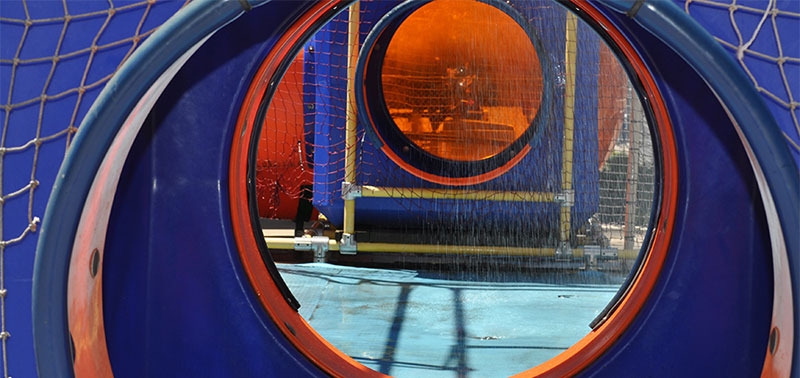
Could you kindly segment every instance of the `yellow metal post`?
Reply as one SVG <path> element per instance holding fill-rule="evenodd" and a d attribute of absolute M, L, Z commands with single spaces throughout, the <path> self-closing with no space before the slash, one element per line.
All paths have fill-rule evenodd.
<path fill-rule="evenodd" d="M 356 156 L 356 132 L 357 120 L 355 100 L 355 71 L 358 57 L 359 41 L 360 2 L 354 2 L 349 9 L 348 34 L 347 92 L 346 98 L 345 163 L 345 175 L 344 179 L 345 185 L 351 185 L 355 183 L 356 172 L 355 168 Z M 344 252 L 355 253 L 355 243 L 354 234 L 355 230 L 354 213 L 355 207 L 354 198 L 345 198 L 344 205 L 344 226 L 342 240 Z"/>
<path fill-rule="evenodd" d="M 562 254 L 572 255 L 569 251 L 569 242 L 571 219 L 571 210 L 574 199 L 572 180 L 573 160 L 574 122 L 575 83 L 576 69 L 577 41 L 577 18 L 575 14 L 567 11 L 566 26 L 565 72 L 564 115 L 561 178 L 562 184 L 561 188 L 562 202 L 560 217 L 560 244 L 559 249 Z"/>

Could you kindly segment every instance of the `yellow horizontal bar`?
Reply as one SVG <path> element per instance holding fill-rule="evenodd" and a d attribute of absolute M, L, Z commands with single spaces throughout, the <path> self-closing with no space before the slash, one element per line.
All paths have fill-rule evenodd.
<path fill-rule="evenodd" d="M 555 248 L 547 248 L 510 247 L 490 246 L 474 246 L 440 245 L 358 242 L 358 252 L 406 253 L 433 254 L 487 255 L 529 256 L 550 257 L 555 256 Z M 265 241 L 270 249 L 295 250 L 294 238 L 267 237 Z M 624 259 L 634 259 L 639 255 L 639 250 L 618 250 L 618 257 Z M 339 251 L 339 246 L 336 240 L 330 239 L 328 243 L 330 251 Z M 583 257 L 584 252 L 583 248 L 575 248 L 573 257 Z"/>
<path fill-rule="evenodd" d="M 455 189 L 400 188 L 389 188 L 370 186 L 365 186 L 362 186 L 362 197 L 401 198 L 424 199 L 453 199 L 476 200 L 503 201 L 536 202 L 555 202 L 555 193 L 514 191 L 461 190 Z"/>
<path fill-rule="evenodd" d="M 496 246 L 474 246 L 440 245 L 406 244 L 383 243 L 358 243 L 358 252 L 365 252 L 403 253 L 438 254 L 480 255 L 502 255 L 525 256 L 539 256 L 546 257 L 555 255 L 555 249 L 551 248 L 500 247 Z"/>
<path fill-rule="evenodd" d="M 294 238 L 280 237 L 265 237 L 268 248 L 272 249 L 289 250 L 295 250 L 295 245 Z M 334 251 L 338 251 L 339 247 L 338 242 L 334 239 L 329 239 L 328 244 L 328 249 Z"/>

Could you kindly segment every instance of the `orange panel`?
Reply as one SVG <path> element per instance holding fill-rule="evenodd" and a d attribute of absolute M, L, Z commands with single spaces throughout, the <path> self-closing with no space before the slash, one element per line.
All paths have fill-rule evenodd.
<path fill-rule="evenodd" d="M 599 51 L 598 103 L 598 148 L 599 168 L 602 168 L 610 152 L 610 149 L 617 137 L 621 128 L 626 104 L 627 90 L 627 82 L 625 72 L 613 53 L 605 44 L 601 44 Z"/>
<path fill-rule="evenodd" d="M 313 172 L 306 158 L 304 130 L 303 91 L 303 67 L 304 59 L 302 51 L 289 67 L 277 89 L 266 114 L 259 142 L 256 171 L 256 182 L 259 216 L 266 218 L 281 219 L 295 219 L 299 200 L 303 185 L 310 185 L 313 181 Z"/>
<path fill-rule="evenodd" d="M 531 124 L 541 101 L 542 83 L 541 70 L 534 46 L 525 30 L 505 12 L 487 4 L 469 0 L 440 0 L 423 6 L 414 12 L 399 26 L 387 48 L 382 70 L 383 91 L 389 113 L 397 126 L 408 138 L 423 150 L 441 158 L 460 161 L 471 161 L 489 158 L 501 152 L 519 138 Z"/>

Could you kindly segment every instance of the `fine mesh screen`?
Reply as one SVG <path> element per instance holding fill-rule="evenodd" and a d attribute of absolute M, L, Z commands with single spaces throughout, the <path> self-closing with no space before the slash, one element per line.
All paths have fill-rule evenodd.
<path fill-rule="evenodd" d="M 572 245 L 578 245 L 576 238 L 591 234 L 597 244 L 608 246 L 611 240 L 638 239 L 638 245 L 629 245 L 624 249 L 639 250 L 648 223 L 653 197 L 654 167 L 652 143 L 648 124 L 638 99 L 621 66 L 606 45 L 583 22 L 576 26 L 576 66 L 572 86 L 572 135 L 564 136 L 566 70 L 564 66 L 566 17 L 563 11 L 546 3 L 524 2 L 516 6 L 541 30 L 553 24 L 562 27 L 559 33 L 551 32 L 546 44 L 555 74 L 557 99 L 551 108 L 542 110 L 551 113 L 552 123 L 537 134 L 531 143 L 533 150 L 508 174 L 481 185 L 454 187 L 432 184 L 411 175 L 384 155 L 373 138 L 374 131 L 359 122 L 354 150 L 356 157 L 356 184 L 391 189 L 390 211 L 407 217 L 402 228 L 454 227 L 464 223 L 487 230 L 510 224 L 526 235 L 516 243 L 532 247 L 555 247 L 558 241 L 559 219 L 557 199 L 551 198 L 564 191 L 575 190 L 572 215 L 579 217 L 570 226 Z M 341 196 L 341 183 L 344 179 L 347 63 L 347 14 L 342 14 L 330 22 L 296 58 L 278 87 L 265 120 L 257 165 L 260 173 L 258 181 L 259 211 L 264 218 L 296 219 L 298 200 L 313 192 L 313 203 L 337 228 L 339 216 L 329 210 Z M 463 121 L 444 131 L 445 121 L 455 118 L 448 114 L 437 124 L 425 116 L 423 129 L 427 134 L 446 133 L 464 150 L 476 149 L 471 143 L 483 143 Z M 513 75 L 524 69 L 508 62 L 494 66 L 489 80 L 504 74 L 503 85 L 514 88 L 504 92 L 542 91 L 535 79 L 514 80 Z M 360 31 L 362 41 L 373 23 L 389 9 L 384 2 L 361 2 Z M 385 86 L 384 92 L 402 92 L 428 103 L 438 101 L 442 91 L 435 92 L 413 85 Z M 524 108 L 495 115 L 478 107 L 483 114 L 473 121 L 493 124 L 492 117 L 506 123 L 514 123 Z M 505 101 L 497 92 L 484 86 L 475 88 L 475 96 L 486 103 Z M 397 228 L 397 224 L 371 220 L 375 217 L 367 213 L 363 221 L 356 215 L 356 222 L 365 227 Z M 528 219 L 508 218 L 525 212 L 545 214 L 538 218 Z M 499 213 L 502 218 L 486 220 L 471 219 L 477 214 L 486 214 Z M 445 78 L 455 64 L 439 66 L 439 79 Z M 413 116 L 393 116 L 401 130 Z M 390 114 L 401 113 L 392 101 L 387 99 Z M 573 139 L 572 151 L 565 152 L 565 139 Z M 511 201 L 492 201 L 500 196 L 499 191 Z M 531 193 L 541 193 L 543 198 L 529 199 Z M 560 21 L 544 20 L 559 13 Z M 438 202 L 426 199 L 431 197 L 447 197 Z M 469 196 L 469 200 L 451 199 L 460 195 Z M 529 124 L 532 116 L 519 116 Z M 570 164 L 572 169 L 567 175 L 562 174 Z M 572 180 L 572 189 L 564 182 Z M 412 80 L 419 76 L 406 74 Z"/>

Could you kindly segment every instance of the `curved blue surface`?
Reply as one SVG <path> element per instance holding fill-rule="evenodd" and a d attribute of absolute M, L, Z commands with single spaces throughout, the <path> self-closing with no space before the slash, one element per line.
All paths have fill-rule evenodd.
<path fill-rule="evenodd" d="M 662 273 L 647 302 L 637 318 L 620 340 L 603 356 L 584 372 L 583 376 L 629 376 L 633 367 L 657 377 L 688 376 L 748 377 L 760 375 L 769 332 L 772 298 L 770 241 L 764 211 L 761 205 L 757 184 L 745 152 L 727 115 L 708 87 L 675 52 L 623 14 L 607 12 L 607 16 L 619 27 L 645 59 L 664 97 L 675 132 L 679 164 L 679 189 L 674 233 Z"/>
<path fill-rule="evenodd" d="M 29 224 L 29 216 L 42 218 L 71 135 L 65 132 L 72 123 L 79 124 L 103 88 L 104 78 L 114 73 L 134 42 L 110 46 L 106 43 L 131 37 L 137 28 L 130 23 L 145 19 L 139 32 L 144 33 L 161 24 L 179 9 L 181 4 L 174 2 L 139 3 L 124 9 L 119 8 L 132 2 L 113 2 L 118 11 L 113 20 L 107 24 L 97 42 L 101 46 L 88 66 L 90 50 L 78 51 L 91 45 L 106 17 L 104 13 L 92 17 L 80 16 L 92 12 L 104 12 L 110 7 L 108 2 L 67 1 L 68 12 L 75 17 L 70 21 L 58 54 L 63 57 L 56 63 L 48 59 L 55 55 L 59 37 L 66 22 L 57 19 L 64 16 L 65 8 L 63 2 L 3 0 L 0 6 L 0 83 L 0 118 L 4 124 L 3 147 L 7 148 L 0 156 L 2 176 L 2 242 L 21 236 L 21 240 L 0 247 L 3 251 L 3 288 L 7 290 L 4 302 L 5 328 L 11 335 L 2 351 L 6 358 L 0 358 L 0 377 L 6 369 L 11 377 L 35 377 L 37 368 L 33 344 L 32 305 L 32 276 L 39 231 L 33 230 L 26 235 L 19 235 Z M 20 102 L 40 96 L 44 92 L 49 96 L 46 101 L 17 107 Z M 32 179 L 36 180 L 35 188 L 15 196 L 9 194 L 28 185 Z M 12 148 L 33 141 L 37 136 L 47 138 L 15 152 Z M 26 25 L 9 19 L 25 20 L 28 16 L 33 23 L 25 34 Z M 21 42 L 20 65 L 14 65 L 12 61 Z M 81 86 L 85 69 L 87 73 L 84 90 L 79 94 L 76 89 Z M 36 58 L 47 58 L 47 63 L 27 61 Z M 39 22 L 44 18 L 56 18 L 50 22 Z"/>
<path fill-rule="evenodd" d="M 118 129 L 140 98 L 165 69 L 187 50 L 213 31 L 234 19 L 243 12 L 242 4 L 234 2 L 197 1 L 180 11 L 147 40 L 108 83 L 83 121 L 56 179 L 43 221 L 42 234 L 38 242 L 33 277 L 33 334 L 38 374 L 45 377 L 72 376 L 69 348 L 70 343 L 66 321 L 66 285 L 71 249 L 85 199 L 99 165 Z"/>
<path fill-rule="evenodd" d="M 633 17 L 637 22 L 676 52 L 701 76 L 723 103 L 736 121 L 736 127 L 748 142 L 756 160 L 752 164 L 762 171 L 776 208 L 782 230 L 794 289 L 794 336 L 795 344 L 792 376 L 800 376 L 800 349 L 796 346 L 800 337 L 800 301 L 797 290 L 798 275 L 800 270 L 800 173 L 782 134 L 769 110 L 745 73 L 711 36 L 673 3 L 664 1 L 646 1 Z M 603 0 L 606 4 L 621 12 L 627 12 L 632 4 L 619 0 Z"/>
<path fill-rule="evenodd" d="M 239 261 L 238 250 L 233 240 L 228 194 L 228 164 L 234 126 L 246 91 L 261 62 L 281 35 L 285 24 L 267 33 L 250 33 L 266 24 L 279 21 L 278 15 L 297 14 L 309 6 L 305 2 L 276 2 L 254 9 L 210 38 L 175 77 L 153 109 L 128 158 L 113 207 L 104 257 L 103 298 L 107 346 L 115 377 L 196 377 L 317 376 L 322 373 L 288 343 L 266 314 L 252 290 Z"/>
<path fill-rule="evenodd" d="M 229 148 L 239 105 L 255 69 L 285 27 L 310 5 L 306 2 L 271 2 L 246 14 L 211 38 L 182 69 L 155 107 L 127 160 L 110 220 L 104 265 L 104 310 L 109 351 L 115 376 L 322 376 L 319 371 L 287 342 L 261 308 L 240 265 L 231 233 L 227 191 Z M 680 176 L 676 229 L 664 269 L 649 300 L 627 333 L 605 354 L 582 374 L 588 376 L 629 376 L 644 372 L 652 376 L 753 376 L 759 374 L 766 346 L 771 310 L 771 260 L 768 233 L 757 185 L 747 157 L 729 118 L 708 87 L 675 52 L 633 20 L 615 12 L 606 12 L 641 52 L 655 76 L 670 112 L 678 144 Z M 205 4 L 196 2 L 152 37 L 107 89 L 82 127 L 51 199 L 38 251 L 34 303 L 38 362 L 41 376 L 69 376 L 71 371 L 65 320 L 65 282 L 70 249 L 85 193 L 116 129 L 152 80 L 190 43 L 178 39 L 213 30 L 241 12 L 236 2 Z M 760 134 L 746 134 L 758 140 Z"/>

